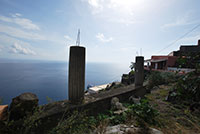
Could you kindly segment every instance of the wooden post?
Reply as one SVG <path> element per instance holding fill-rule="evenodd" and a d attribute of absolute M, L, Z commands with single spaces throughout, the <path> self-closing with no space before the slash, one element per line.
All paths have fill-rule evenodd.
<path fill-rule="evenodd" d="M 138 56 L 136 57 L 135 72 L 135 86 L 143 86 L 144 76 L 144 57 L 142 56 Z"/>
<path fill-rule="evenodd" d="M 85 80 L 85 47 L 75 46 L 71 46 L 70 49 L 69 66 L 68 84 L 68 90 L 69 100 L 73 103 L 77 103 L 82 102 L 82 101 L 84 98 Z"/>

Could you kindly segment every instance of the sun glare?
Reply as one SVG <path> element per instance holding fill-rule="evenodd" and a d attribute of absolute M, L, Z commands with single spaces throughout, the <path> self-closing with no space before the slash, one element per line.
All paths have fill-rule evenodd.
<path fill-rule="evenodd" d="M 128 13 L 129 15 L 133 15 L 131 14 L 136 10 L 137 10 L 142 6 L 143 0 L 110 0 L 110 5 L 109 3 L 110 8 L 112 8 L 116 10 L 121 12 L 122 13 Z"/>

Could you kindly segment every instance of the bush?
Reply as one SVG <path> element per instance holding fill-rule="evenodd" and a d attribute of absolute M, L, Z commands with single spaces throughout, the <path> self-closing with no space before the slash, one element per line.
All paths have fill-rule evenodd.
<path fill-rule="evenodd" d="M 148 77 L 148 83 L 147 88 L 150 89 L 151 89 L 156 86 L 164 84 L 173 82 L 178 81 L 176 80 L 180 77 L 174 73 L 170 72 L 163 72 L 153 71 L 155 72 L 151 72 L 151 73 Z"/>
<path fill-rule="evenodd" d="M 150 89 L 151 89 L 155 86 L 157 86 L 165 83 L 165 79 L 163 79 L 163 76 L 162 78 L 161 73 L 156 71 L 157 72 L 153 72 L 149 75 L 148 79 L 148 83 L 147 87 Z"/>
<path fill-rule="evenodd" d="M 87 116 L 85 112 L 82 112 L 74 111 L 68 118 L 62 121 L 54 128 L 48 133 L 51 134 L 74 134 L 89 133 L 91 128 L 96 125 L 97 121 L 93 116 L 89 117 Z"/>
<path fill-rule="evenodd" d="M 148 100 L 144 99 L 143 98 L 139 104 L 133 104 L 127 108 L 130 110 L 128 110 L 128 114 L 134 115 L 136 116 L 138 121 L 140 122 L 142 121 L 143 123 L 143 121 L 149 124 L 153 124 L 154 125 L 156 124 L 156 120 L 155 119 L 158 115 L 159 114 L 157 110 L 153 109 L 149 103 Z"/>
<path fill-rule="evenodd" d="M 194 73 L 196 72 L 192 72 L 188 74 L 183 77 L 180 78 L 174 87 L 174 91 L 177 92 L 177 93 L 181 100 L 194 101 L 200 101 L 200 76 L 196 74 Z"/>
<path fill-rule="evenodd" d="M 99 114 L 97 120 L 101 121 L 107 119 L 108 119 L 110 124 L 112 125 L 123 124 L 121 123 L 126 123 L 126 121 L 131 119 L 132 118 L 137 120 L 139 125 L 142 124 L 146 123 L 155 125 L 157 122 L 156 123 L 156 118 L 158 115 L 159 114 L 158 111 L 152 108 L 147 99 L 142 99 L 139 104 L 135 104 L 125 103 L 124 106 L 127 107 L 127 110 L 124 112 L 120 114 L 114 114 L 114 112 L 110 110 L 103 114 Z"/>

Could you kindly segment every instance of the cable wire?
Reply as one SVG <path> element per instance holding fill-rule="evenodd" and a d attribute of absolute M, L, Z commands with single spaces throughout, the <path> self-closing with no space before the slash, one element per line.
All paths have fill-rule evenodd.
<path fill-rule="evenodd" d="M 167 48 L 171 46 L 176 43 L 176 42 L 180 40 L 186 36 L 190 33 L 192 32 L 200 26 L 200 24 L 197 25 L 189 31 L 184 34 L 177 39 L 173 42 L 168 45 L 159 51 L 158 50 L 158 54 Z"/>

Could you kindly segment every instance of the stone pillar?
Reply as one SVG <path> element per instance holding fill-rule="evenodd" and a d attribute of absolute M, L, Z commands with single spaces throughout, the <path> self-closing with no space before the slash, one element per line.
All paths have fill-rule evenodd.
<path fill-rule="evenodd" d="M 68 92 L 69 100 L 73 103 L 77 103 L 82 102 L 82 101 L 84 98 L 85 80 L 85 47 L 75 46 L 71 46 L 70 48 L 69 65 L 68 82 Z"/>
<path fill-rule="evenodd" d="M 144 76 L 144 57 L 142 56 L 138 56 L 136 57 L 135 70 L 135 86 L 143 86 Z"/>

